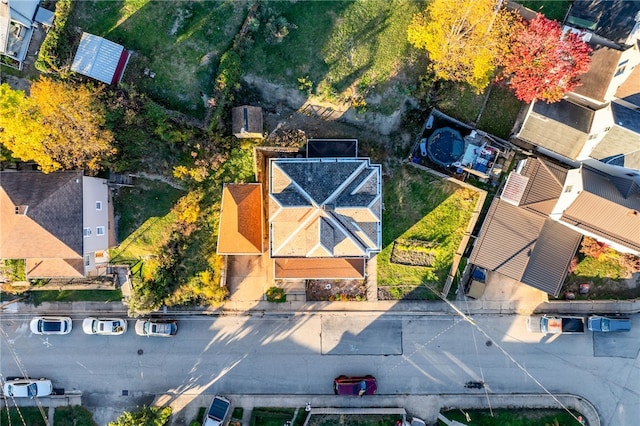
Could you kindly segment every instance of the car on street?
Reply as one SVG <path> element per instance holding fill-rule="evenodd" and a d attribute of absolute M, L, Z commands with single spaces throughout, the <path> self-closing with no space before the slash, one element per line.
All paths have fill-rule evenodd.
<path fill-rule="evenodd" d="M 30 329 L 32 333 L 42 335 L 61 335 L 70 333 L 72 329 L 72 320 L 68 317 L 34 317 L 30 323 Z"/>
<path fill-rule="evenodd" d="M 172 337 L 177 334 L 178 329 L 177 320 L 143 319 L 136 320 L 135 329 L 136 334 L 143 336 Z"/>
<path fill-rule="evenodd" d="M 368 395 L 374 395 L 377 391 L 377 382 L 374 376 L 369 375 L 365 376 L 346 376 L 342 375 L 334 379 L 334 393 L 337 395 L 355 395 L 359 396 Z"/>
<path fill-rule="evenodd" d="M 104 318 L 88 317 L 83 320 L 82 327 L 85 334 L 104 335 L 123 335 L 127 330 L 127 320 L 120 318 Z"/>
<path fill-rule="evenodd" d="M 53 391 L 53 386 L 51 380 L 40 378 L 42 379 L 19 378 L 8 378 L 5 382 L 3 388 L 3 392 L 6 397 L 29 397 L 29 398 L 49 396 Z"/>
<path fill-rule="evenodd" d="M 631 321 L 629 318 L 615 317 L 590 316 L 588 319 L 588 330 L 596 332 L 625 332 L 631 330 Z"/>

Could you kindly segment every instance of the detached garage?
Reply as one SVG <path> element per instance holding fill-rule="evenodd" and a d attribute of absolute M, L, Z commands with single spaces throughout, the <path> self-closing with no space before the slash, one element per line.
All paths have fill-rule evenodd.
<path fill-rule="evenodd" d="M 128 51 L 122 46 L 98 36 L 86 33 L 83 34 L 73 62 L 70 70 L 95 79 L 108 84 L 118 84 L 122 77 L 130 56 Z"/>

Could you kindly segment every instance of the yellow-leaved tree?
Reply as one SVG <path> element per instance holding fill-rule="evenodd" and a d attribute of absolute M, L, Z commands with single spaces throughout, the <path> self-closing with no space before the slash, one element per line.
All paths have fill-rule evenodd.
<path fill-rule="evenodd" d="M 105 128 L 105 110 L 97 99 L 95 92 L 82 85 L 74 86 L 44 78 L 32 84 L 30 96 L 26 97 L 24 92 L 12 89 L 6 84 L 0 85 L 0 143 L 17 159 L 36 162 L 41 170 L 46 173 L 58 170 L 81 169 L 96 170 L 100 168 L 100 163 L 114 153 L 113 136 L 109 130 Z"/>
<path fill-rule="evenodd" d="M 466 82 L 478 92 L 482 92 L 488 85 L 507 48 L 509 29 L 514 18 L 512 14 L 503 8 L 501 0 L 432 0 L 425 11 L 414 16 L 408 28 L 408 40 L 414 46 L 428 51 L 431 68 L 437 79 Z"/>

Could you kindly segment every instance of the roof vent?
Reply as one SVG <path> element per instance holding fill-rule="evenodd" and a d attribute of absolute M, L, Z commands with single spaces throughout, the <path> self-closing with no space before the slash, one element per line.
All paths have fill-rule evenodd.
<path fill-rule="evenodd" d="M 636 210 L 635 210 L 632 209 L 627 212 L 627 216 L 636 217 L 640 217 L 640 212 L 639 212 Z"/>
<path fill-rule="evenodd" d="M 15 206 L 15 214 L 24 215 L 26 215 L 28 209 L 28 205 L 18 205 L 20 206 Z"/>

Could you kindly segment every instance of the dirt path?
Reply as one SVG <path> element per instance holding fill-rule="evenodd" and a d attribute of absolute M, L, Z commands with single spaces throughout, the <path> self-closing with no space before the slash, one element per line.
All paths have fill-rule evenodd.
<path fill-rule="evenodd" d="M 287 88 L 270 82 L 258 76 L 248 74 L 243 77 L 244 82 L 259 92 L 261 98 L 267 103 L 279 107 L 284 107 L 307 116 L 314 117 L 326 121 L 339 121 L 352 126 L 365 129 L 387 136 L 398 130 L 400 125 L 402 116 L 408 107 L 415 102 L 406 96 L 399 109 L 389 115 L 385 115 L 375 112 L 358 113 L 346 103 L 328 103 L 315 96 L 307 96 L 299 90 Z M 381 102 L 381 96 L 369 101 L 374 106 L 376 102 Z"/>

